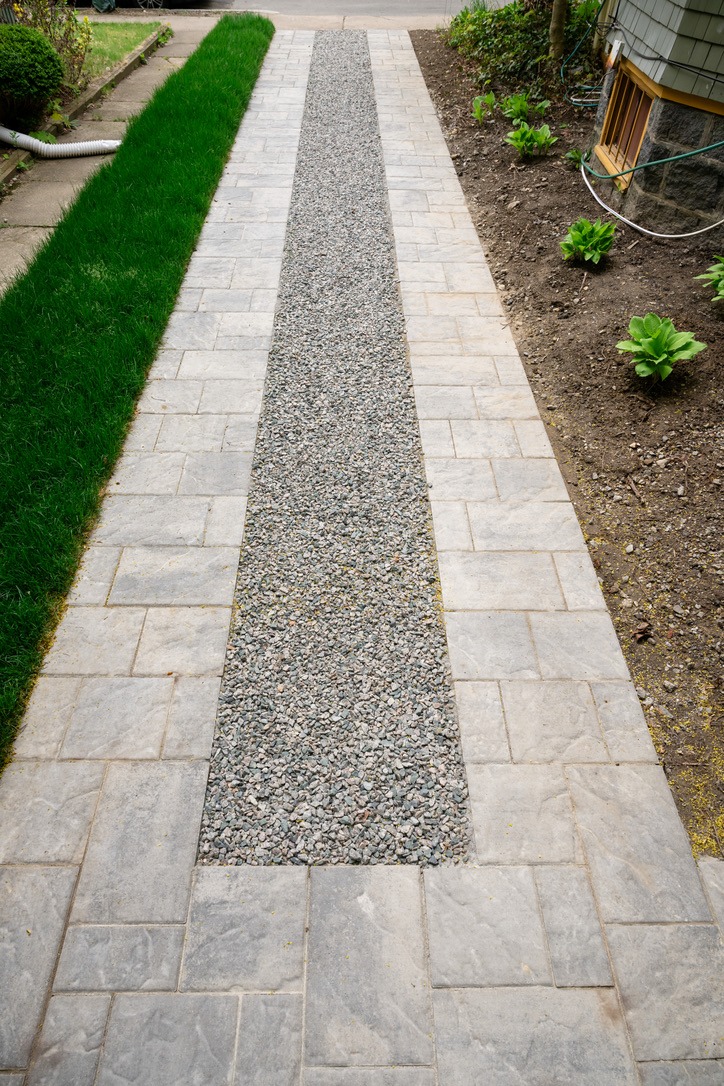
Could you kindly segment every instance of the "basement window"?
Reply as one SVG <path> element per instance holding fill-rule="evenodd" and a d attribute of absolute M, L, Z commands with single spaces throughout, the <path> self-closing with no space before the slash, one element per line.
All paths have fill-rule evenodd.
<path fill-rule="evenodd" d="M 654 98 L 622 67 L 617 74 L 606 113 L 600 143 L 596 150 L 597 155 L 608 171 L 613 174 L 636 165 Z M 617 179 L 620 187 L 626 187 L 632 175 Z"/>

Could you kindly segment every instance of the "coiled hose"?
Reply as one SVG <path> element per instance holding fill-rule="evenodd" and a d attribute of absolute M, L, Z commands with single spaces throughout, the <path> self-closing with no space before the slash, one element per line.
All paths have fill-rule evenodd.
<path fill-rule="evenodd" d="M 72 143 L 59 143 L 49 144 L 34 137 L 22 134 L 0 126 L 0 140 L 22 150 L 30 151 L 39 157 L 51 159 L 113 153 L 119 148 L 121 140 L 100 140 Z"/>

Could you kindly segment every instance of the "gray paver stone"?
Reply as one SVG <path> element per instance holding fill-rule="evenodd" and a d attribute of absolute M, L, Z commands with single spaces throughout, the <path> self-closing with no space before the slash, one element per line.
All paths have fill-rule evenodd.
<path fill-rule="evenodd" d="M 643 1063 L 638 1064 L 642 1086 L 724 1086 L 724 1060 L 687 1061 Z"/>
<path fill-rule="evenodd" d="M 549 555 L 541 554 L 485 552 L 465 553 L 448 552 L 439 554 L 439 564 L 444 606 L 450 610 L 547 610 L 562 609 L 564 605 L 553 562 Z"/>
<path fill-rule="evenodd" d="M 108 759 L 113 758 L 155 758 L 159 756 L 174 681 L 167 678 L 91 678 L 83 680 L 61 749 L 60 758 Z"/>
<path fill-rule="evenodd" d="M 50 762 L 16 761 L 7 766 L 0 780 L 0 863 L 79 863 L 82 858 L 103 777 L 103 766 L 79 763 L 67 765 Z"/>
<path fill-rule="evenodd" d="M 724 935 L 724 860 L 708 856 L 701 856 L 698 861 L 699 872 L 715 918 Z"/>
<path fill-rule="evenodd" d="M 417 870 L 400 867 L 371 866 L 364 868 L 312 868 L 308 951 L 305 1049 L 307 1065 L 357 1065 L 428 1064 L 432 1063 L 431 1024 L 428 982 L 426 977 L 419 879 Z"/>
<path fill-rule="evenodd" d="M 609 989 L 567 991 L 549 988 L 499 988 L 438 991 L 434 996 L 436 1032 L 440 1086 L 512 1086 L 563 1083 L 579 1086 L 635 1086 L 636 1079 L 628 1049 L 625 1027 L 614 993 Z"/>
<path fill-rule="evenodd" d="M 501 690 L 513 762 L 575 762 L 608 761 L 608 753 L 604 744 L 589 687 L 583 682 L 501 682 Z"/>
<path fill-rule="evenodd" d="M 530 615 L 532 632 L 540 662 L 541 674 L 545 679 L 571 679 L 590 680 L 625 679 L 630 676 L 609 614 L 598 612 L 579 612 L 544 614 L 535 612 Z"/>
<path fill-rule="evenodd" d="M 206 678 L 181 678 L 176 680 L 168 718 L 168 725 L 163 750 L 163 758 L 209 758 L 213 739 L 220 684 L 219 677 Z"/>
<path fill-rule="evenodd" d="M 457 682 L 454 687 L 464 759 L 466 763 L 489 762 L 506 762 L 510 760 L 510 755 L 501 701 L 497 683 Z"/>
<path fill-rule="evenodd" d="M 28 1078 L 28 1086 L 93 1086 L 110 1003 L 110 995 L 55 995 L 50 1001 Z"/>
<path fill-rule="evenodd" d="M 106 991 L 137 990 L 172 990 L 176 987 L 181 959 L 183 928 L 174 926 L 147 926 L 135 925 L 74 925 L 69 928 L 64 941 L 54 986 L 56 991 L 91 990 Z"/>
<path fill-rule="evenodd" d="M 231 605 L 238 564 L 238 550 L 234 548 L 189 547 L 181 548 L 153 546 L 124 548 L 108 600 L 111 605 L 125 604 L 196 605 Z"/>
<path fill-rule="evenodd" d="M 179 545 L 192 546 L 201 544 L 209 505 L 208 499 L 201 497 L 122 495 L 109 495 L 104 502 L 100 522 L 94 533 L 94 539 L 99 543 L 126 546 L 140 545 L 167 546 Z"/>
<path fill-rule="evenodd" d="M 539 867 L 535 874 L 548 942 L 555 983 L 559 987 L 584 987 L 607 986 L 613 983 L 603 938 L 590 886 L 584 869 L 571 867 Z"/>
<path fill-rule="evenodd" d="M 528 679 L 539 678 L 538 667 L 528 626 L 524 615 L 516 613 L 486 612 L 455 612 L 446 614 L 447 637 L 453 678 L 463 680 Z"/>
<path fill-rule="evenodd" d="M 563 863 L 576 861 L 578 848 L 570 802 L 562 768 L 550 765 L 470 765 L 468 771 L 471 807 L 478 860 L 484 863 Z"/>
<path fill-rule="evenodd" d="M 226 995 L 172 994 L 123 994 L 116 997 L 109 1021 L 106 1041 L 97 1080 L 97 1086 L 127 1086 L 132 1082 L 156 1086 L 227 1086 L 232 1072 L 238 1009 L 238 997 Z"/>
<path fill-rule="evenodd" d="M 184 494 L 211 495 L 231 495 L 246 496 L 248 487 L 251 464 L 251 454 L 233 451 L 190 454 L 186 459 L 179 487 L 179 493 Z"/>
<path fill-rule="evenodd" d="M 35 685 L 16 740 L 14 749 L 16 758 L 52 758 L 57 754 L 66 728 L 71 716 L 82 679 L 75 677 L 52 677 L 40 676 Z"/>
<path fill-rule="evenodd" d="M 303 1082 L 305 1086 L 436 1086 L 435 1071 L 431 1068 L 416 1067 L 366 1068 L 306 1068 Z"/>
<path fill-rule="evenodd" d="M 640 922 L 644 921 L 711 920 L 711 914 L 703 894 L 687 836 L 680 821 L 665 775 L 659 766 L 639 765 L 570 767 L 568 774 L 575 811 L 590 867 L 594 889 L 604 921 Z"/>
<path fill-rule="evenodd" d="M 634 924 L 607 926 L 608 943 L 636 1058 L 640 1060 L 688 1060 L 721 1058 L 724 1053 L 724 950 L 715 925 L 675 924 L 653 925 Z"/>
<path fill-rule="evenodd" d="M 164 763 L 112 764 L 106 777 L 75 898 L 73 916 L 75 922 L 114 922 L 169 923 L 185 921 L 199 824 L 207 774 L 206 763 Z"/>
<path fill-rule="evenodd" d="M 304 933 L 306 908 L 306 870 L 300 867 L 277 868 L 245 866 L 228 868 L 202 867 L 196 869 L 180 985 L 182 989 L 207 990 L 300 991 L 302 986 Z"/>
<path fill-rule="evenodd" d="M 526 551 L 579 551 L 585 546 L 582 534 L 573 509 L 567 502 L 530 502 L 522 503 L 510 502 L 469 503 L 468 509 L 475 550 Z"/>
<path fill-rule="evenodd" d="M 120 675 L 129 673 L 137 647 L 146 612 L 141 608 L 74 607 L 67 610 L 60 624 L 53 644 L 46 657 L 43 672 L 47 674 L 66 674 L 89 675 L 97 674 Z"/>
<path fill-rule="evenodd" d="M 0 986 L 0 1068 L 26 1067 L 35 1034 L 40 1024 L 48 987 L 62 935 L 76 877 L 76 870 L 68 867 L 20 867 L 0 867 L 0 952 L 2 956 L 4 981 Z"/>
<path fill-rule="evenodd" d="M 166 675 L 173 674 L 193 676 L 220 675 L 223 667 L 231 613 L 230 608 L 204 607 L 159 608 L 150 609 L 144 628 L 134 666 L 134 674 Z"/>
<path fill-rule="evenodd" d="M 299 1086 L 301 1062 L 303 1005 L 301 995 L 276 994 L 272 996 L 264 995 L 244 995 L 241 1001 L 241 1006 L 234 1086 Z"/>
<path fill-rule="evenodd" d="M 527 458 L 518 460 L 511 458 L 493 460 L 492 466 L 499 498 L 504 501 L 568 501 L 568 493 L 557 463 L 551 459 L 542 459 Z"/>
<path fill-rule="evenodd" d="M 498 868 L 443 867 L 425 870 L 424 879 L 426 894 L 432 982 L 434 987 L 485 987 L 501 985 L 547 984 L 551 981 L 533 877 L 531 869 L 514 867 Z"/>
<path fill-rule="evenodd" d="M 593 682 L 591 688 L 606 742 L 613 760 L 620 761 L 657 762 L 657 757 L 653 744 L 633 683 L 629 682 Z"/>

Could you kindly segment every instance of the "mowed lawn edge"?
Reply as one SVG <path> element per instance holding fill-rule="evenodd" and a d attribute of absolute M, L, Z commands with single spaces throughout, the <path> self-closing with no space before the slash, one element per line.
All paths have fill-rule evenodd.
<path fill-rule="evenodd" d="M 170 316 L 190 258 L 274 32 L 273 24 L 260 16 L 224 16 L 179 71 L 170 76 L 131 125 L 115 158 L 90 180 L 31 265 L 0 300 L 0 768 L 7 759 L 27 698 L 62 610 L 105 487 L 122 448 L 136 402 Z"/>

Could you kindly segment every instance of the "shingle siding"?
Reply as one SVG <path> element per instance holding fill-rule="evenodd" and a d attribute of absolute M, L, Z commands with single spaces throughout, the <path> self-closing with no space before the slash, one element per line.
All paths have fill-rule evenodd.
<path fill-rule="evenodd" d="M 608 32 L 608 41 L 624 36 L 623 54 L 649 78 L 673 90 L 693 94 L 724 103 L 724 83 L 666 62 L 674 61 L 712 72 L 724 79 L 724 0 L 621 0 L 615 11 L 617 25 Z"/>

